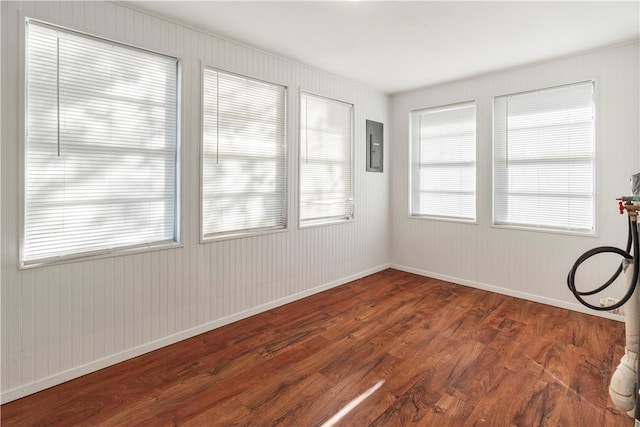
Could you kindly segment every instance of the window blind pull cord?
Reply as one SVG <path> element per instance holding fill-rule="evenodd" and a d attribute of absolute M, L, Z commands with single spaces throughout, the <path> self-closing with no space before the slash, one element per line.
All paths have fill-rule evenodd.
<path fill-rule="evenodd" d="M 57 156 L 60 157 L 61 155 L 60 132 L 60 40 L 58 36 L 56 39 L 56 99 L 57 105 L 56 109 L 57 121 Z"/>
<path fill-rule="evenodd" d="M 509 102 L 509 98 L 507 98 L 506 101 L 506 112 L 507 110 L 505 121 L 506 119 L 505 130 L 505 168 L 509 169 L 509 108 L 510 104 Z"/>
<path fill-rule="evenodd" d="M 421 137 L 422 127 L 422 123 L 423 115 L 421 114 L 417 117 L 419 117 L 418 136 L 418 142 L 419 140 L 418 147 L 418 170 L 420 171 L 422 168 L 422 141 Z"/>
<path fill-rule="evenodd" d="M 219 164 L 219 144 L 220 146 L 219 137 L 219 118 L 220 114 L 219 107 L 219 101 L 220 95 L 219 97 L 220 92 L 219 87 L 219 73 L 216 73 L 216 90 L 217 94 L 216 99 L 216 164 Z"/>
<path fill-rule="evenodd" d="M 309 99 L 305 98 L 305 164 L 308 164 L 308 125 L 309 127 L 308 120 L 308 100 Z"/>

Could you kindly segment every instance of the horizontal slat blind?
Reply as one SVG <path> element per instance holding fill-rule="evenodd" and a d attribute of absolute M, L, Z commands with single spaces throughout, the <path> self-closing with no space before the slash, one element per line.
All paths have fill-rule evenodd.
<path fill-rule="evenodd" d="M 25 264 L 112 250 L 174 242 L 176 238 L 177 60 L 172 58 L 43 25 L 30 20 L 27 26 L 27 121 L 23 260 Z"/>
<path fill-rule="evenodd" d="M 476 216 L 476 105 L 474 101 L 461 104 L 412 111 L 411 118 L 412 135 L 411 139 L 412 151 L 411 174 L 411 215 L 437 217 L 467 220 L 475 220 Z"/>
<path fill-rule="evenodd" d="M 286 186 L 286 87 L 280 86 L 204 67 L 203 73 L 203 143 L 202 174 L 202 232 L 204 238 L 252 231 L 285 228 L 287 220 Z"/>
<path fill-rule="evenodd" d="M 595 116 L 594 93 L 594 83 L 590 81 L 555 88 L 498 97 L 494 101 L 494 212 L 496 224 L 514 225 L 583 232 L 592 232 L 594 228 L 594 122 Z"/>
<path fill-rule="evenodd" d="M 352 157 L 353 105 L 343 102 L 306 93 L 301 94 L 300 144 L 300 225 L 304 226 L 349 219 L 353 218 L 353 164 Z"/>

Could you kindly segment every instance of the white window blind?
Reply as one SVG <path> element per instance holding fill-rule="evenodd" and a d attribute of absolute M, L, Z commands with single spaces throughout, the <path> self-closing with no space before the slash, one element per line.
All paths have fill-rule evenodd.
<path fill-rule="evenodd" d="M 474 101 L 465 103 L 419 110 L 411 112 L 411 216 L 438 217 L 474 221 L 476 217 L 476 105 Z"/>
<path fill-rule="evenodd" d="M 306 93 L 301 93 L 300 144 L 300 225 L 305 226 L 351 219 L 353 215 L 353 203 L 352 178 L 353 172 L 352 149 L 353 117 L 353 105 L 339 101 Z"/>
<path fill-rule="evenodd" d="M 102 253 L 117 249 L 157 245 L 176 241 L 177 67 L 176 59 L 29 21 L 27 25 L 27 100 L 24 213 L 23 263 L 28 264 L 82 255 Z"/>
<path fill-rule="evenodd" d="M 203 72 L 203 145 L 202 168 L 202 227 L 203 239 L 217 236 L 286 228 L 287 219 L 286 180 L 286 91 L 285 87 L 215 70 L 204 67 Z"/>
<path fill-rule="evenodd" d="M 494 101 L 494 220 L 496 224 L 532 227 L 582 232 L 594 232 L 594 120 L 595 116 L 594 93 L 594 81 L 575 84 L 529 92 L 498 97 Z"/>

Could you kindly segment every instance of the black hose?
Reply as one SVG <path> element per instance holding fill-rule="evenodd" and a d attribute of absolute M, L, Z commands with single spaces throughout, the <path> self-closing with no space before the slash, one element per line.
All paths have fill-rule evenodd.
<path fill-rule="evenodd" d="M 623 269 L 623 262 L 621 262 L 618 268 L 614 274 L 610 278 L 610 279 L 601 286 L 591 291 L 587 291 L 583 292 L 577 291 L 578 295 L 585 296 L 596 294 L 600 292 L 609 287 L 618 277 L 621 273 Z M 628 233 L 626 247 L 626 252 L 629 253 L 631 249 L 633 239 L 632 236 L 632 232 L 631 217 L 627 215 L 628 223 Z M 626 257 L 624 258 L 631 259 Z M 571 288 L 571 284 L 569 287 Z"/>
<path fill-rule="evenodd" d="M 586 307 L 599 311 L 606 311 L 613 310 L 622 306 L 632 297 L 636 288 L 640 270 L 640 245 L 638 233 L 638 226 L 636 220 L 632 221 L 630 214 L 628 217 L 628 236 L 626 250 L 614 247 L 608 246 L 597 247 L 586 252 L 577 259 L 570 271 L 567 278 L 567 283 L 569 288 L 577 300 Z M 612 305 L 603 307 L 593 305 L 584 300 L 582 296 L 592 295 L 602 291 L 613 283 L 623 270 L 623 263 L 622 261 L 615 273 L 610 277 L 608 281 L 596 289 L 591 291 L 581 292 L 577 291 L 575 284 L 575 277 L 578 267 L 585 261 L 591 257 L 601 253 L 616 253 L 629 260 L 633 260 L 633 274 L 629 288 L 621 300 Z M 635 390 L 635 412 L 634 417 L 636 426 L 640 425 L 640 405 L 638 401 L 640 380 L 640 370 L 636 366 L 637 374 Z M 633 245 L 633 255 L 629 252 Z"/>
<path fill-rule="evenodd" d="M 634 256 L 630 252 L 631 246 L 633 246 L 633 254 L 637 256 L 640 252 L 640 243 L 638 237 L 638 230 L 636 222 L 629 219 L 628 223 L 629 227 L 627 246 L 626 250 L 610 246 L 597 247 L 586 252 L 577 259 L 570 271 L 567 278 L 567 283 L 569 288 L 577 300 L 586 307 L 599 311 L 606 311 L 613 310 L 622 306 L 632 297 L 636 286 L 640 270 L 640 260 L 633 263 L 633 275 L 631 283 L 625 295 L 618 302 L 608 306 L 596 306 L 589 303 L 581 296 L 592 295 L 602 291 L 612 284 L 622 271 L 622 262 L 617 270 L 606 283 L 594 290 L 585 292 L 578 291 L 575 285 L 575 277 L 578 267 L 586 260 L 595 255 L 602 253 L 615 253 L 629 260 L 633 260 Z"/>

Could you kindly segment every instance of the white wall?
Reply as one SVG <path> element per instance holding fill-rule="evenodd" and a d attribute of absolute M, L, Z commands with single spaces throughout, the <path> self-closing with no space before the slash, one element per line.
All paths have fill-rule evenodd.
<path fill-rule="evenodd" d="M 587 249 L 606 244 L 624 247 L 626 236 L 626 218 L 618 215 L 616 197 L 629 193 L 629 176 L 640 171 L 639 152 L 640 134 L 638 42 L 595 52 L 394 95 L 391 101 L 391 228 L 392 264 L 401 269 L 584 312 L 568 290 L 565 282 L 568 271 L 577 257 Z M 591 79 L 596 81 L 597 194 L 596 207 L 598 238 L 498 228 L 492 226 L 492 101 L 494 96 L 582 81 Z M 478 108 L 477 137 L 477 174 L 478 224 L 469 224 L 408 218 L 408 180 L 409 114 L 411 110 L 460 102 L 476 99 Z M 604 257 L 586 268 L 590 275 L 581 274 L 585 282 L 602 283 L 614 271 L 619 259 Z"/>
<path fill-rule="evenodd" d="M 105 2 L 2 2 L 2 103 L 1 192 L 2 368 L 1 391 L 5 402 L 142 353 L 386 267 L 389 259 L 388 173 L 365 173 L 365 118 L 388 124 L 388 97 L 380 92 L 309 67 L 119 5 Z M 183 111 L 182 128 L 182 248 L 148 252 L 18 271 L 20 154 L 22 146 L 24 16 L 34 18 L 179 57 L 182 62 Z M 205 244 L 199 244 L 198 224 L 200 60 L 211 66 L 286 85 L 289 89 L 289 231 L 281 233 Z M 300 89 L 355 103 L 355 222 L 297 230 L 298 97 Z"/>

